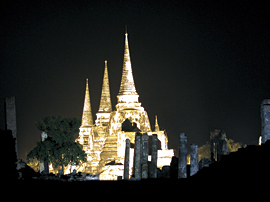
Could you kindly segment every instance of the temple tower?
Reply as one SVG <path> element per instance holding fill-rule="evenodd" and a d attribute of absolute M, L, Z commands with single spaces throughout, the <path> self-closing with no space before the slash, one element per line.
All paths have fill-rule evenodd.
<path fill-rule="evenodd" d="M 159 124 L 158 125 L 157 114 L 155 117 L 155 131 L 160 131 Z"/>
<path fill-rule="evenodd" d="M 121 128 L 121 124 L 128 118 L 131 123 L 135 123 L 140 130 L 144 132 L 149 132 L 151 131 L 149 119 L 147 113 L 141 105 L 142 104 L 138 101 L 139 96 L 136 90 L 133 77 L 130 55 L 128 39 L 128 34 L 126 31 L 125 36 L 124 56 L 123 63 L 122 76 L 120 88 L 117 97 L 118 102 L 116 106 L 116 111 L 112 113 L 111 117 L 110 128 L 110 133 L 113 133 L 117 131 Z"/>
<path fill-rule="evenodd" d="M 171 158 L 174 154 L 173 150 L 168 149 L 168 139 L 164 130 L 160 130 L 156 116 L 155 123 L 155 131 L 151 131 L 150 123 L 147 112 L 144 109 L 139 101 L 139 96 L 136 90 L 132 70 L 131 60 L 128 39 L 128 32 L 125 33 L 124 48 L 124 53 L 122 73 L 120 88 L 117 97 L 117 103 L 114 111 L 112 108 L 110 94 L 108 70 L 107 61 L 105 61 L 105 65 L 102 88 L 100 103 L 98 112 L 96 114 L 96 119 L 94 125 L 93 124 L 91 107 L 90 102 L 90 96 L 87 82 L 82 120 L 82 124 L 80 128 L 80 132 L 77 141 L 83 145 L 83 148 L 87 155 L 87 162 L 77 170 L 79 171 L 94 174 L 99 174 L 99 178 L 105 180 L 116 180 L 118 176 L 122 176 L 124 170 L 125 148 L 125 143 L 126 139 L 129 139 L 131 144 L 135 144 L 135 137 L 137 132 L 144 133 L 150 137 L 154 134 L 158 137 L 157 158 L 157 167 L 160 168 L 165 165 L 170 165 Z M 132 169 L 133 165 L 134 148 L 130 148 L 130 164 L 129 168 Z M 148 155 L 147 159 L 151 158 L 151 155 Z M 129 170 L 129 175 L 131 174 L 131 170 Z"/>
<path fill-rule="evenodd" d="M 100 155 L 101 160 L 100 164 L 105 170 L 109 168 L 103 166 L 110 161 L 114 161 L 118 163 L 124 163 L 125 145 L 125 141 L 128 136 L 133 144 L 134 142 L 136 132 L 132 131 L 127 132 L 122 130 L 122 126 L 123 122 L 128 119 L 130 123 L 138 129 L 143 132 L 151 132 L 150 124 L 149 119 L 147 113 L 141 105 L 142 104 L 138 101 L 139 96 L 136 90 L 133 77 L 132 70 L 128 40 L 128 35 L 126 31 L 125 35 L 124 56 L 123 62 L 122 77 L 119 92 L 117 96 L 117 101 L 116 110 L 111 113 L 108 125 L 108 132 L 103 149 Z M 102 173 L 105 175 L 107 173 Z"/>
<path fill-rule="evenodd" d="M 79 135 L 77 141 L 81 144 L 83 145 L 83 149 L 87 152 L 93 149 L 93 139 L 92 134 L 93 122 L 91 106 L 89 89 L 88 84 L 88 79 L 86 79 L 86 86 L 84 104 L 82 116 L 82 123 L 79 129 L 80 130 Z M 88 156 L 87 159 L 89 162 L 93 159 Z M 89 166 L 87 164 L 85 167 L 86 171 L 87 170 Z"/>
<path fill-rule="evenodd" d="M 109 125 L 108 124 L 110 117 L 110 113 L 112 112 L 112 108 L 110 94 L 109 79 L 108 75 L 107 60 L 105 60 L 105 65 L 103 81 L 101 96 L 99 109 L 97 113 L 96 114 L 97 118 L 96 123 L 97 126 Z"/>
<path fill-rule="evenodd" d="M 139 95 L 137 94 L 134 82 L 132 71 L 132 67 L 131 63 L 129 47 L 128 40 L 128 34 L 126 31 L 125 36 L 125 42 L 124 53 L 123 66 L 121 83 L 119 91 L 117 98 L 119 103 L 125 102 L 126 103 L 138 103 L 138 99 Z"/>
<path fill-rule="evenodd" d="M 83 110 L 82 121 L 82 125 L 80 126 L 85 127 L 89 127 L 93 125 L 92 111 L 91 108 L 90 97 L 88 83 L 88 77 L 86 80 L 86 86 L 85 97 Z"/>

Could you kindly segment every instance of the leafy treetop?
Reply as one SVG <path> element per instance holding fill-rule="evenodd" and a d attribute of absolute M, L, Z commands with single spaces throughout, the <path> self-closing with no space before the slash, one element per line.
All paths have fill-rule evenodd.
<path fill-rule="evenodd" d="M 36 123 L 38 129 L 47 133 L 48 137 L 45 141 L 37 142 L 37 145 L 32 151 L 31 150 L 27 156 L 28 161 L 31 162 L 35 158 L 41 161 L 47 161 L 52 164 L 54 168 L 61 166 L 63 171 L 64 167 L 74 162 L 78 165 L 79 163 L 86 162 L 86 155 L 82 148 L 82 145 L 75 141 L 75 135 L 79 132 L 79 128 L 81 123 L 80 119 L 76 118 L 66 118 L 59 116 L 58 117 L 54 116 L 47 116 L 49 117 L 44 117 L 42 121 Z"/>

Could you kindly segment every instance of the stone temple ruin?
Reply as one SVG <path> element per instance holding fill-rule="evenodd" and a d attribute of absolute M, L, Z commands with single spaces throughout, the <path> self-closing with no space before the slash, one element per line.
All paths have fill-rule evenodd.
<path fill-rule="evenodd" d="M 268 119 L 270 112 L 269 104 L 270 100 L 263 100 L 261 108 L 262 127 L 261 146 L 248 146 L 239 150 L 238 152 L 229 153 L 227 148 L 226 135 L 224 131 L 220 130 L 214 130 L 210 135 L 210 142 L 211 146 L 210 151 L 211 155 L 211 159 L 202 159 L 198 163 L 198 144 L 190 144 L 190 165 L 187 165 L 187 136 L 182 132 L 179 137 L 179 158 L 173 157 L 169 165 L 166 165 L 159 169 L 157 164 L 159 143 L 158 142 L 158 135 L 152 134 L 135 132 L 134 143 L 131 143 L 130 138 L 125 138 L 123 172 L 118 179 L 129 180 L 134 180 L 160 178 L 169 178 L 174 179 L 187 178 L 191 176 L 202 178 L 211 178 L 216 179 L 217 175 L 220 178 L 230 177 L 235 175 L 245 177 L 243 170 L 250 170 L 249 177 L 254 176 L 256 177 L 264 167 L 261 167 L 267 158 L 270 151 L 269 134 L 270 123 Z M 21 160 L 17 158 L 16 135 L 14 139 L 14 127 L 16 127 L 15 98 L 6 99 L 6 129 L 1 131 L 2 136 L 7 144 L 9 144 L 10 151 L 5 160 L 10 175 L 17 179 L 33 179 L 40 176 L 32 170 Z M 97 180 L 99 176 L 93 176 L 86 174 L 77 174 L 73 172 L 70 176 L 70 180 L 76 180 L 80 181 L 91 180 Z M 55 177 L 51 176 L 42 179 L 55 179 Z M 134 156 L 130 155 L 133 148 Z M 258 163 L 250 163 L 250 161 L 255 161 Z M 205 167 L 209 167 L 206 169 L 201 169 Z"/>
<path fill-rule="evenodd" d="M 190 144 L 190 165 L 187 165 L 187 136 L 182 132 L 179 137 L 179 158 L 174 157 L 174 150 L 168 148 L 168 137 L 165 130 L 160 130 L 157 119 L 155 117 L 155 128 L 152 132 L 147 112 L 144 109 L 139 101 L 139 96 L 136 90 L 132 72 L 130 54 L 128 40 L 128 35 L 126 32 L 122 78 L 117 100 L 116 109 L 112 111 L 108 74 L 107 61 L 105 61 L 105 66 L 101 96 L 99 109 L 96 115 L 96 120 L 93 121 L 90 99 L 89 87 L 87 79 L 81 127 L 79 135 L 76 141 L 83 145 L 83 148 L 87 155 L 87 162 L 82 165 L 72 165 L 72 169 L 68 168 L 66 170 L 76 170 L 76 172 L 87 173 L 98 176 L 100 180 L 132 179 L 136 180 L 152 178 L 185 178 L 196 175 L 200 169 L 207 167 L 215 162 L 221 162 L 225 155 L 229 155 L 225 132 L 221 130 L 216 130 L 210 133 L 210 159 L 202 159 L 199 163 L 199 150 L 197 144 Z M 5 130 L 0 132 L 6 136 L 10 136 L 10 140 L 6 141 L 13 144 L 16 169 L 19 170 L 18 178 L 22 177 L 21 169 L 26 167 L 25 163 L 18 159 L 17 154 L 17 138 L 15 98 L 5 98 Z M 265 144 L 270 138 L 270 99 L 264 99 L 261 104 L 261 134 L 259 144 Z M 49 172 L 47 162 L 39 162 L 40 172 L 44 171 Z M 42 141 L 45 138 L 46 134 L 42 134 Z"/>
<path fill-rule="evenodd" d="M 141 133 L 140 130 L 136 130 L 137 127 L 133 125 L 128 121 L 124 121 L 122 125 L 122 129 L 127 130 L 132 129 L 135 137 L 133 141 L 129 138 L 125 138 L 123 164 L 118 164 L 114 162 L 107 166 L 117 166 L 115 167 L 123 166 L 122 172 L 116 179 L 133 180 L 160 178 L 180 179 L 194 176 L 205 177 L 202 173 L 206 173 L 214 178 L 217 176 L 229 176 L 229 170 L 224 171 L 225 166 L 224 162 L 228 162 L 229 165 L 231 156 L 235 165 L 241 164 L 241 168 L 250 161 L 241 162 L 246 159 L 253 158 L 259 159 L 264 158 L 262 154 L 257 153 L 268 149 L 265 145 L 270 136 L 270 122 L 267 116 L 270 114 L 270 110 L 269 106 L 270 100 L 263 100 L 261 107 L 261 136 L 260 140 L 264 141 L 259 143 L 263 146 L 262 150 L 255 146 L 248 146 L 247 151 L 251 153 L 254 149 L 254 153 L 247 157 L 243 154 L 246 149 L 242 148 L 240 152 L 234 152 L 235 154 L 229 154 L 226 133 L 222 130 L 217 130 L 217 129 L 210 133 L 210 153 L 211 155 L 209 159 L 201 159 L 199 163 L 199 153 L 197 144 L 190 144 L 190 165 L 187 164 L 187 151 L 188 147 L 187 142 L 187 136 L 183 133 L 180 134 L 179 139 L 179 158 L 172 157 L 170 164 L 162 167 L 158 166 L 159 149 L 161 146 L 157 134 Z M 77 179 L 84 180 L 96 180 L 100 178 L 96 175 L 78 175 Z M 236 153 L 239 153 L 241 160 L 239 158 Z M 259 169 L 255 167 L 251 169 Z M 202 169 L 206 167 L 208 169 Z"/>
<path fill-rule="evenodd" d="M 161 170 L 157 168 L 157 139 L 156 135 L 152 135 L 151 158 L 146 159 L 149 154 L 149 150 L 148 137 L 147 133 L 137 133 L 135 137 L 135 150 L 134 159 L 130 159 L 130 140 L 126 139 L 125 155 L 124 172 L 124 179 L 126 180 L 130 179 L 128 173 L 129 168 L 130 170 L 130 162 L 134 161 L 133 173 L 132 178 L 136 180 L 142 179 L 153 178 L 186 178 L 195 175 L 201 168 L 208 167 L 212 163 L 220 161 L 222 156 L 228 154 L 228 151 L 225 132 L 221 130 L 214 130 L 210 135 L 211 149 L 210 148 L 211 158 L 209 159 L 202 159 L 199 163 L 199 153 L 197 144 L 190 144 L 190 165 L 187 164 L 187 149 L 188 151 L 187 138 L 185 133 L 181 133 L 179 137 L 180 138 L 179 145 L 179 158 L 173 157 L 170 166 L 163 166 Z M 174 173 L 177 172 L 177 175 Z"/>
<path fill-rule="evenodd" d="M 117 103 L 114 110 L 112 109 L 109 84 L 107 61 L 105 61 L 105 66 L 102 89 L 99 109 L 96 115 L 96 120 L 93 121 L 88 82 L 87 79 L 86 86 L 85 97 L 82 118 L 82 123 L 80 129 L 79 137 L 77 139 L 78 142 L 83 145 L 83 149 L 87 155 L 87 162 L 82 165 L 78 165 L 76 169 L 77 171 L 89 173 L 94 175 L 98 173 L 101 180 L 117 180 L 118 176 L 123 176 L 124 168 L 126 139 L 129 139 L 130 145 L 130 152 L 129 150 L 130 160 L 135 155 L 136 149 L 134 145 L 136 141 L 135 135 L 139 132 L 142 134 L 147 134 L 147 137 L 142 135 L 143 146 L 147 144 L 144 142 L 157 142 L 157 154 L 158 152 L 156 163 L 158 168 L 162 168 L 164 166 L 169 166 L 172 156 L 174 156 L 174 150 L 168 148 L 168 137 L 165 130 L 160 130 L 156 115 L 155 122 L 155 129 L 152 131 L 147 112 L 139 101 L 139 96 L 136 90 L 133 77 L 130 54 L 128 39 L 128 34 L 125 32 L 125 40 L 123 66 L 121 83 L 118 95 L 117 96 Z M 129 161 L 129 171 L 124 173 L 130 177 L 132 174 L 133 161 Z M 141 158 L 146 160 L 151 159 L 151 155 L 148 155 Z M 149 144 L 150 151 L 151 149 L 152 145 Z"/>
<path fill-rule="evenodd" d="M 215 131 L 210 133 L 210 137 L 211 153 L 211 160 L 214 161 L 220 161 L 222 155 L 224 155 L 228 154 L 228 149 L 227 145 L 226 136 L 225 132 L 221 130 L 215 130 Z"/>

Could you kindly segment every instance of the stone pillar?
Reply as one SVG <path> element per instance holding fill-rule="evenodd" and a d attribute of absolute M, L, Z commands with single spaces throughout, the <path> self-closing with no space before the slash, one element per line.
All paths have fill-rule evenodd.
<path fill-rule="evenodd" d="M 148 137 L 147 133 L 143 133 L 142 138 L 142 149 L 141 147 L 142 153 L 142 158 L 141 156 L 142 164 L 142 179 L 147 179 L 148 177 Z"/>
<path fill-rule="evenodd" d="M 213 138 L 212 140 L 210 135 L 210 158 L 212 162 L 216 161 L 217 157 L 216 147 L 216 143 Z"/>
<path fill-rule="evenodd" d="M 196 144 L 191 144 L 190 149 L 190 176 L 192 176 L 198 172 L 199 170 L 198 152 L 198 145 Z"/>
<path fill-rule="evenodd" d="M 129 163 L 130 147 L 130 139 L 127 138 L 126 141 L 125 155 L 124 168 L 124 180 L 128 180 L 129 178 Z"/>
<path fill-rule="evenodd" d="M 48 161 L 44 161 L 44 162 L 39 161 L 39 163 L 40 173 L 45 172 L 43 173 L 48 174 L 49 172 L 49 168 Z M 41 134 L 41 140 L 42 142 L 46 140 L 47 138 L 47 133 L 43 132 Z"/>
<path fill-rule="evenodd" d="M 228 150 L 227 142 L 226 133 L 223 131 L 220 132 L 220 135 L 219 148 L 220 146 L 218 156 L 218 161 L 220 161 L 220 160 L 223 155 L 227 155 L 229 153 Z"/>
<path fill-rule="evenodd" d="M 39 165 L 39 172 L 41 173 L 45 170 L 44 167 L 44 162 L 42 161 L 38 161 Z"/>
<path fill-rule="evenodd" d="M 228 150 L 227 143 L 226 133 L 222 130 L 215 129 L 213 132 L 210 132 L 210 141 L 211 149 L 210 147 L 211 159 L 213 161 L 220 161 L 220 160 L 223 154 L 224 155 L 228 154 Z"/>
<path fill-rule="evenodd" d="M 9 97 L 11 98 L 6 98 L 6 103 L 5 101 L 6 109 L 6 128 L 7 130 L 11 130 L 12 132 L 13 138 L 16 138 L 17 133 L 16 120 L 16 110 L 15 101 L 15 97 Z"/>
<path fill-rule="evenodd" d="M 211 157 L 210 157 L 212 162 L 217 161 L 217 146 L 218 144 L 216 136 L 217 137 L 219 133 L 219 130 L 215 129 L 212 133 L 212 131 L 210 131 L 210 151 Z"/>
<path fill-rule="evenodd" d="M 266 141 L 270 139 L 270 99 L 264 99 L 261 104 L 261 133 L 262 139 L 261 143 L 265 143 Z"/>
<path fill-rule="evenodd" d="M 150 174 L 149 174 L 150 176 L 148 177 L 153 178 L 157 178 L 157 151 L 158 143 L 157 134 L 152 134 L 152 148 L 151 161 Z"/>
<path fill-rule="evenodd" d="M 71 173 L 75 174 L 76 172 L 76 162 L 72 162 L 71 165 L 70 169 L 70 173 Z"/>
<path fill-rule="evenodd" d="M 135 137 L 135 144 L 134 161 L 134 175 L 135 179 L 139 180 L 140 178 L 141 180 L 141 134 L 139 133 L 137 133 Z"/>
<path fill-rule="evenodd" d="M 178 178 L 187 178 L 187 138 L 185 134 L 186 133 L 181 133 L 180 135 L 179 152 L 178 169 Z"/>
<path fill-rule="evenodd" d="M 17 137 L 16 139 L 17 133 L 16 116 L 16 112 L 15 97 L 10 97 L 5 99 L 5 104 L 6 116 L 5 118 L 6 130 L 10 130 L 12 131 L 12 135 L 15 140 L 15 146 L 14 148 L 16 156 L 17 162 L 18 160 L 17 143 Z"/>

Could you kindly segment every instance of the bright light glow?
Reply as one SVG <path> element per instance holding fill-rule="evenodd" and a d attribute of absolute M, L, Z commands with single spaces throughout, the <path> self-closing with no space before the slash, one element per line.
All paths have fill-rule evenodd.
<path fill-rule="evenodd" d="M 119 95 L 117 96 L 118 98 L 118 102 L 121 103 L 138 103 L 138 99 L 139 95 Z"/>

